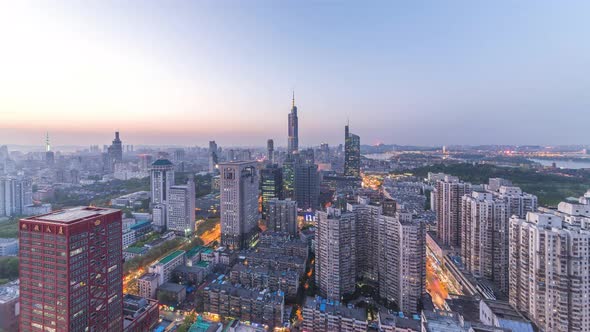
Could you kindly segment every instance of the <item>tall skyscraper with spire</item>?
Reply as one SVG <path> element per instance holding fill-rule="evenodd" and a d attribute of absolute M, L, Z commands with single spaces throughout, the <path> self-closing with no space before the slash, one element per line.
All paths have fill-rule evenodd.
<path fill-rule="evenodd" d="M 288 150 L 289 154 L 293 154 L 293 153 L 298 151 L 298 123 L 297 108 L 295 104 L 294 92 L 293 91 L 292 108 L 290 113 L 288 116 Z"/>

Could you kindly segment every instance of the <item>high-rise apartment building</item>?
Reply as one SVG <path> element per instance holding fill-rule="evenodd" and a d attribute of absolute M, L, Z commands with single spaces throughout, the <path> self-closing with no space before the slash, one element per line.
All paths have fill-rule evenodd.
<path fill-rule="evenodd" d="M 294 93 L 293 94 L 292 107 L 291 111 L 288 116 L 288 153 L 291 154 L 298 151 L 298 142 L 299 144 L 298 135 L 298 123 L 297 106 L 295 106 L 295 102 Z"/>
<path fill-rule="evenodd" d="M 353 213 L 341 213 L 340 210 L 329 207 L 326 212 L 320 211 L 316 212 L 318 220 L 315 235 L 315 280 L 319 290 L 319 294 L 329 300 L 340 300 L 343 295 L 355 292 L 356 272 L 356 243 L 355 239 L 356 229 L 356 221 Z"/>
<path fill-rule="evenodd" d="M 319 201 L 320 185 L 318 168 L 316 164 L 303 163 L 295 165 L 294 184 L 294 196 L 299 208 L 306 210 L 314 210 L 319 208 Z"/>
<path fill-rule="evenodd" d="M 432 197 L 434 198 L 437 218 L 437 236 L 444 245 L 460 249 L 461 233 L 461 225 L 460 221 L 461 211 L 461 198 L 465 195 L 471 193 L 471 184 L 462 182 L 458 178 L 453 176 L 446 175 L 441 179 L 436 182 Z"/>
<path fill-rule="evenodd" d="M 167 228 L 175 232 L 175 233 L 187 236 L 195 232 L 195 201 L 196 197 L 195 192 L 195 184 L 191 175 L 189 178 L 186 185 L 175 185 L 170 187 L 167 202 L 167 206 L 166 210 L 167 214 Z"/>
<path fill-rule="evenodd" d="M 567 209 L 568 203 L 561 203 L 558 211 L 546 210 L 542 212 L 529 212 L 524 219 L 514 217 L 510 219 L 510 283 L 509 296 L 510 304 L 522 312 L 538 326 L 540 330 L 557 332 L 590 331 L 590 307 L 588 303 L 590 296 L 590 221 L 589 215 L 583 215 Z"/>
<path fill-rule="evenodd" d="M 481 277 L 493 281 L 497 288 L 505 293 L 508 293 L 508 247 L 508 233 L 509 211 L 508 203 L 489 192 L 482 192 L 474 191 L 469 195 L 462 196 L 461 219 L 461 255 L 465 268 L 476 277 Z"/>
<path fill-rule="evenodd" d="M 359 136 L 349 132 L 349 127 L 347 124 L 345 127 L 345 155 L 344 174 L 345 176 L 360 177 L 360 168 L 361 164 L 360 149 L 360 138 Z"/>
<path fill-rule="evenodd" d="M 268 231 L 287 233 L 290 235 L 296 236 L 298 231 L 297 222 L 297 202 L 290 199 L 281 200 L 274 198 L 268 201 L 267 224 Z"/>
<path fill-rule="evenodd" d="M 409 313 L 417 312 L 419 301 L 425 291 L 425 258 L 426 252 L 425 241 L 426 229 L 423 221 L 418 218 L 414 218 L 410 213 L 397 213 L 393 216 L 387 216 L 383 215 L 379 217 L 377 256 L 379 260 L 378 271 L 379 296 L 387 301 L 397 303 L 401 311 Z"/>
<path fill-rule="evenodd" d="M 78 207 L 29 218 L 21 219 L 19 223 L 19 237 L 20 243 L 19 260 L 20 290 L 20 317 L 19 330 L 23 332 L 28 331 L 123 331 L 122 278 L 122 216 L 119 210 L 91 207 Z"/>
<path fill-rule="evenodd" d="M 0 177 L 0 217 L 4 216 L 25 215 L 25 207 L 32 204 L 32 184 L 30 180 L 25 178 L 9 177 Z"/>
<path fill-rule="evenodd" d="M 170 193 L 170 187 L 175 184 L 174 171 L 174 165 L 167 159 L 158 159 L 152 163 L 150 169 L 151 191 L 151 204 L 153 208 L 152 212 L 154 221 L 154 226 L 162 230 L 167 228 L 167 203 Z"/>
<path fill-rule="evenodd" d="M 259 184 L 258 175 L 255 162 L 251 161 L 243 161 L 239 162 L 228 162 L 219 164 L 220 178 L 220 202 L 221 224 L 221 240 L 222 244 L 231 248 L 241 249 L 249 247 L 253 236 L 256 232 L 259 218 L 258 207 L 258 194 Z"/>
<path fill-rule="evenodd" d="M 263 168 L 260 172 L 260 185 L 262 201 L 262 213 L 263 219 L 267 219 L 268 206 L 268 202 L 273 199 L 283 199 L 283 170 L 275 164 L 270 164 Z"/>
<path fill-rule="evenodd" d="M 383 213 L 380 204 L 371 204 L 370 200 L 362 197 L 358 197 L 358 204 L 348 205 L 348 210 L 354 214 L 356 219 L 356 234 L 355 238 L 356 242 L 357 277 L 361 277 L 370 281 L 376 281 L 378 278 L 378 268 L 379 264 L 377 252 L 379 244 L 378 241 L 378 222 L 379 216 Z"/>

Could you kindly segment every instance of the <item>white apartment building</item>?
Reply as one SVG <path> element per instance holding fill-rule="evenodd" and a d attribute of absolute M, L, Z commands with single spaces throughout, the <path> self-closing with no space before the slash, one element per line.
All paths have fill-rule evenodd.
<path fill-rule="evenodd" d="M 511 305 L 526 314 L 541 330 L 559 332 L 590 331 L 590 252 L 590 216 L 573 215 L 572 205 L 560 204 L 558 212 L 546 209 L 542 212 L 529 212 L 524 219 L 514 217 L 510 219 L 510 289 L 509 298 Z"/>

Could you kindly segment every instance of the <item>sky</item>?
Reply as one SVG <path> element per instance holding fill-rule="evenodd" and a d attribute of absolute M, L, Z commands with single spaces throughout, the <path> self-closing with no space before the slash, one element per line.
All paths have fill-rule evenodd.
<path fill-rule="evenodd" d="M 590 1 L 354 1 L 92 1 L 0 1 L 0 144 L 42 145 L 47 131 L 54 145 L 108 144 L 119 129 L 124 144 L 204 146 L 211 139 L 222 145 L 262 145 L 271 137 L 278 146 L 287 145 L 287 120 L 293 89 L 299 111 L 300 146 L 343 143 L 346 120 L 364 144 L 388 143 L 416 145 L 487 144 L 590 144 L 590 30 Z"/>

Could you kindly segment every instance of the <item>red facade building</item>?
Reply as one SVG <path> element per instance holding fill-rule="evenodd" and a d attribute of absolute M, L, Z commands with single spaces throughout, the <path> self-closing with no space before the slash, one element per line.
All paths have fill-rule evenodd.
<path fill-rule="evenodd" d="M 21 219 L 19 223 L 19 231 L 20 313 L 19 332 L 42 331 L 49 332 L 68 331 L 72 332 L 85 331 L 95 332 L 123 330 L 122 257 L 122 215 L 120 210 L 91 207 L 79 207 L 57 211 L 43 215 Z"/>

